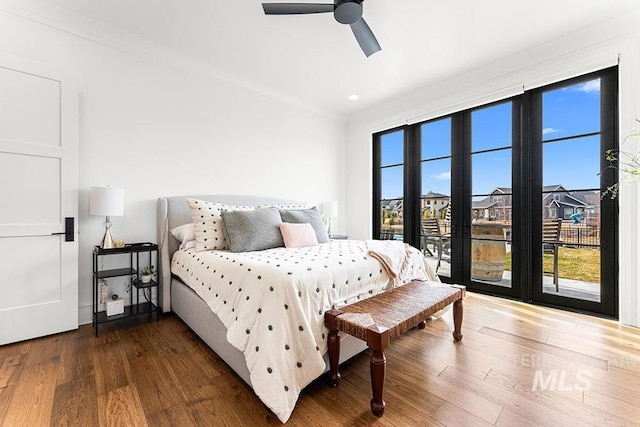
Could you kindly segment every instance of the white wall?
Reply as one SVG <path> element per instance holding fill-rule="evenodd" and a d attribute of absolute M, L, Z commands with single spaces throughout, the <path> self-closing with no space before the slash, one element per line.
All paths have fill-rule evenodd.
<path fill-rule="evenodd" d="M 114 33 L 111 40 L 76 31 L 69 27 L 35 20 L 0 11 L 0 51 L 67 70 L 78 78 L 80 92 L 79 263 L 79 289 L 80 323 L 91 322 L 92 246 L 99 243 L 104 231 L 103 218 L 88 216 L 88 188 L 94 186 L 109 185 L 125 189 L 125 215 L 113 218 L 112 235 L 130 242 L 156 241 L 156 199 L 164 195 L 215 193 L 233 193 L 271 196 L 316 202 L 336 199 L 344 207 L 344 120 L 314 112 L 217 78 L 174 53 L 155 47 L 140 49 L 133 42 L 125 45 L 126 36 Z M 336 232 L 344 232 L 340 224 L 336 224 Z"/>
<path fill-rule="evenodd" d="M 372 133 L 404 124 L 414 123 L 508 97 L 522 91 L 613 65 L 619 61 L 620 91 L 620 132 L 621 140 L 633 129 L 638 129 L 636 119 L 640 110 L 638 93 L 640 70 L 638 63 L 640 56 L 638 25 L 640 14 L 629 14 L 603 23 L 486 66 L 390 100 L 379 106 L 350 117 L 347 126 L 347 195 L 347 230 L 354 239 L 370 238 L 372 233 Z M 624 185 L 620 195 L 620 318 L 623 323 L 640 326 L 640 297 L 637 266 L 640 252 L 640 229 L 637 224 L 640 211 L 640 186 Z M 624 148 L 637 153 L 639 145 L 636 140 L 626 142 Z"/>

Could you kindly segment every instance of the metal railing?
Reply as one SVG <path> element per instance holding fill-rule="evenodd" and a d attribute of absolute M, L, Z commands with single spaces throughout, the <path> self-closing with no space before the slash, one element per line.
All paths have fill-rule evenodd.
<path fill-rule="evenodd" d="M 600 246 L 600 228 L 593 226 L 581 226 L 577 227 L 567 226 L 563 227 L 560 232 L 560 239 L 565 246 L 588 247 Z"/>
<path fill-rule="evenodd" d="M 600 230 L 598 226 L 588 225 L 572 226 L 570 223 L 564 222 L 560 232 L 560 240 L 563 246 L 574 247 L 600 247 Z M 450 224 L 444 220 L 439 221 L 442 234 L 446 235 L 451 233 Z M 505 241 L 510 242 L 511 238 L 510 227 L 506 231 Z M 401 231 L 397 231 L 395 235 L 401 235 Z M 393 236 L 385 238 L 394 238 Z"/>

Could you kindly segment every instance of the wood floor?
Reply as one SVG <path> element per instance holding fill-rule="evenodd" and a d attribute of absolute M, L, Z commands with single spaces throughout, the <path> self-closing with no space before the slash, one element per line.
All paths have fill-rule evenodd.
<path fill-rule="evenodd" d="M 433 426 L 519 426 L 640 425 L 640 329 L 621 326 L 611 321 L 468 293 L 465 300 L 464 339 L 460 344 L 453 344 L 451 310 L 440 320 L 429 322 L 425 330 L 413 329 L 394 342 L 387 352 L 386 413 L 378 419 L 369 412 L 370 389 L 368 353 L 361 354 L 342 367 L 343 380 L 338 388 L 330 388 L 323 379 L 317 380 L 304 390 L 288 424 L 295 426 L 328 425 Z M 281 424 L 275 416 L 266 409 L 247 386 L 176 317 L 168 314 L 158 322 L 139 321 L 128 325 L 107 325 L 96 339 L 88 325 L 76 331 L 0 347 L 0 426 L 80 425 L 85 426 L 228 426 Z"/>

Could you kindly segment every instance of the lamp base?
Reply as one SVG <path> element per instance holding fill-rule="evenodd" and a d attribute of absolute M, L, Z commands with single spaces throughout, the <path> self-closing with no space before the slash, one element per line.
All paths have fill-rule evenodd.
<path fill-rule="evenodd" d="M 111 236 L 109 228 L 106 228 L 104 236 L 102 240 L 101 247 L 103 249 L 111 249 L 115 247 L 113 240 Z"/>

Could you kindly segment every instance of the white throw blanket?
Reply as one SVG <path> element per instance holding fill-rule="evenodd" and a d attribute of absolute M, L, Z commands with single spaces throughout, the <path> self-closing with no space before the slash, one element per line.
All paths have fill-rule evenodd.
<path fill-rule="evenodd" d="M 389 275 L 393 280 L 393 288 L 402 284 L 400 278 L 401 275 L 409 264 L 411 254 L 409 248 L 411 247 L 400 241 L 388 240 L 367 240 L 366 242 L 369 254 L 378 260 L 383 266 Z"/>
<path fill-rule="evenodd" d="M 404 242 L 391 240 L 367 240 L 366 242 L 369 254 L 378 260 L 383 266 L 389 275 L 394 281 L 394 287 L 404 284 L 402 277 L 407 267 L 410 265 L 411 259 L 415 252 L 414 248 Z M 440 282 L 440 279 L 433 269 L 423 260 L 428 280 Z"/>

